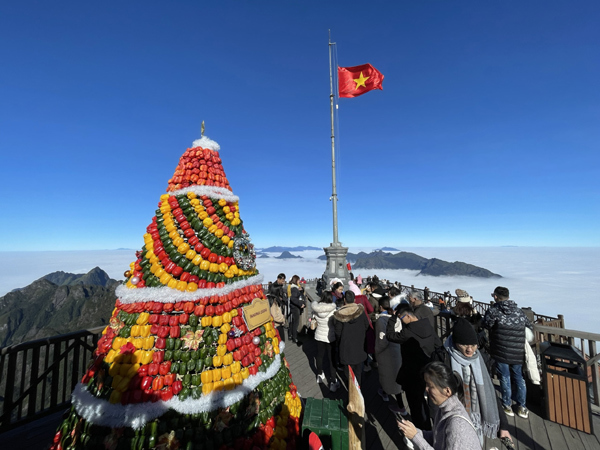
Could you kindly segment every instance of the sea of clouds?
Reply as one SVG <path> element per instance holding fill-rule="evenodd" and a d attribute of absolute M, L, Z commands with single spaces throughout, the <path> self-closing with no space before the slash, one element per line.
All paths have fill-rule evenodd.
<path fill-rule="evenodd" d="M 418 271 L 404 270 L 354 270 L 355 275 L 360 274 L 364 277 L 375 274 L 383 278 L 422 288 L 426 286 L 434 292 L 453 291 L 457 288 L 466 289 L 476 300 L 486 302 L 491 300 L 490 294 L 497 285 L 509 287 L 512 299 L 522 306 L 529 306 L 537 313 L 552 316 L 564 314 L 567 328 L 598 332 L 597 318 L 600 313 L 600 248 L 530 247 L 463 247 L 455 248 L 443 247 L 401 248 L 430 259 L 434 257 L 451 262 L 460 261 L 482 267 L 501 275 L 502 279 L 489 279 L 465 277 L 442 277 L 418 276 Z M 0 296 L 16 288 L 24 287 L 40 277 L 55 271 L 63 271 L 73 273 L 85 273 L 97 266 L 107 272 L 111 278 L 122 280 L 124 272 L 135 258 L 135 250 L 108 250 L 98 251 L 4 252 L 0 252 L 4 268 L 0 283 Z M 291 252 L 302 259 L 275 259 L 279 254 L 270 253 L 268 258 L 257 258 L 257 265 L 266 282 L 274 280 L 279 272 L 284 272 L 288 278 L 295 274 L 308 279 L 321 276 L 325 268 L 325 262 L 317 259 L 323 251 Z M 371 252 L 374 248 L 349 248 L 354 253 L 361 251 Z"/>

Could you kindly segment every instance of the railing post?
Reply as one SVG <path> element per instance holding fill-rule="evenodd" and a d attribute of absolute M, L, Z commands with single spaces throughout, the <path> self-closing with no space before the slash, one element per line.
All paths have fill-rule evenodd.
<path fill-rule="evenodd" d="M 29 389 L 30 387 L 29 399 L 27 411 L 27 417 L 33 417 L 37 411 L 37 398 L 38 386 L 37 381 L 39 368 L 40 352 L 40 347 L 33 347 L 32 352 L 31 369 L 30 376 Z"/>
<path fill-rule="evenodd" d="M 2 422 L 0 426 L 0 429 L 8 429 L 10 425 L 13 407 L 14 395 L 14 390 L 16 366 L 17 353 L 8 353 L 8 359 L 5 394 L 3 405 L 3 409 Z"/>
<path fill-rule="evenodd" d="M 592 387 L 594 398 L 594 403 L 596 406 L 600 406 L 600 378 L 598 372 L 598 364 L 594 363 L 591 367 L 592 371 Z M 596 341 L 591 339 L 589 341 L 589 354 L 590 358 L 594 357 L 597 353 L 596 346 Z"/>

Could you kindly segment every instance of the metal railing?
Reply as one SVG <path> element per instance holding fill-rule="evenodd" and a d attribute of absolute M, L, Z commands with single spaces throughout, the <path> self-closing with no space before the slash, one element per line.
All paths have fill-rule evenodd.
<path fill-rule="evenodd" d="M 100 335 L 104 327 L 100 327 L 18 344 L 0 349 L 0 397 L 2 401 L 0 408 L 0 433 L 20 425 L 66 408 L 70 403 L 72 390 L 81 378 L 91 359 Z"/>

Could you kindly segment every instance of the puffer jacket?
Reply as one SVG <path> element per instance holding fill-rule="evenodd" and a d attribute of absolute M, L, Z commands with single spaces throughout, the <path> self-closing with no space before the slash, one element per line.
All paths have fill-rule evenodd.
<path fill-rule="evenodd" d="M 328 343 L 335 341 L 335 332 L 333 320 L 333 314 L 336 309 L 335 303 L 316 302 L 311 305 L 313 313 L 318 325 L 315 331 L 315 340 Z"/>
<path fill-rule="evenodd" d="M 490 355 L 498 362 L 512 365 L 517 364 L 523 364 L 525 361 L 525 328 L 533 328 L 531 323 L 524 313 L 513 300 L 503 300 L 495 303 L 487 310 L 483 320 L 483 325 L 490 330 Z"/>

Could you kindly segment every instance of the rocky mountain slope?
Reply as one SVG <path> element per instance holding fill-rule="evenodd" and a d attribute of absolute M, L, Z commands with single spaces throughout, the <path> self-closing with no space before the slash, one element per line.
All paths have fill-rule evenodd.
<path fill-rule="evenodd" d="M 25 288 L 13 291 L 0 298 L 0 347 L 11 345 L 27 341 L 107 324 L 115 304 L 114 290 L 118 282 L 112 279 L 97 266 L 86 274 L 74 274 L 59 272 L 49 274 L 35 281 Z"/>

